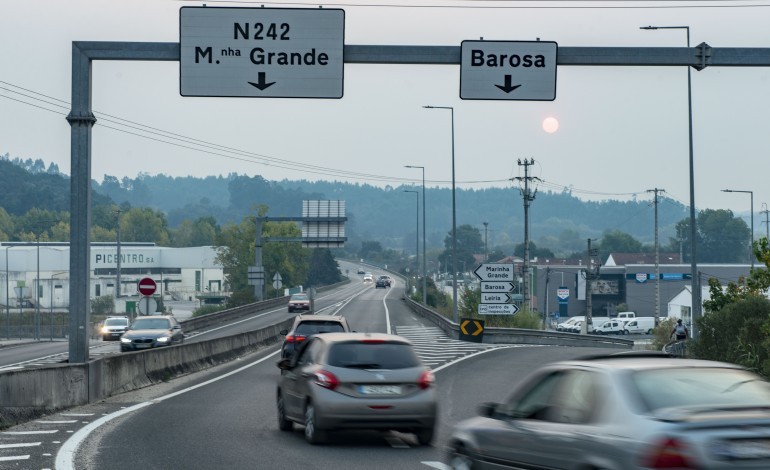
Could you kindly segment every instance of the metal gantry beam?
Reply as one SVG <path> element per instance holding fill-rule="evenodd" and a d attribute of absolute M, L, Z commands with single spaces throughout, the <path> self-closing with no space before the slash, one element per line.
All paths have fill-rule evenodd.
<path fill-rule="evenodd" d="M 71 282 L 69 362 L 83 363 L 88 361 L 90 305 L 89 290 L 90 281 L 91 175 L 91 156 L 92 128 L 96 120 L 91 107 L 92 60 L 145 61 L 180 61 L 180 43 L 158 42 L 126 42 L 74 41 L 72 45 L 72 107 L 67 119 L 71 126 L 71 195 L 70 270 Z M 631 47 L 559 47 L 557 57 L 557 66 L 690 66 L 699 70 L 708 67 L 770 67 L 770 48 L 712 48 L 703 43 L 693 48 Z M 344 62 L 351 64 L 410 64 L 461 65 L 461 46 L 373 45 L 344 45 Z"/>

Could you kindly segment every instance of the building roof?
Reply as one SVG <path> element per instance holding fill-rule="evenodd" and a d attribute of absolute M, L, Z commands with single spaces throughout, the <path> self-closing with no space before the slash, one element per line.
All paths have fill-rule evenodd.
<path fill-rule="evenodd" d="M 623 266 L 633 264 L 655 264 L 655 253 L 611 253 L 608 257 L 605 266 Z M 670 253 L 659 253 L 659 257 L 658 264 L 681 264 L 681 256 L 677 253 Z"/>

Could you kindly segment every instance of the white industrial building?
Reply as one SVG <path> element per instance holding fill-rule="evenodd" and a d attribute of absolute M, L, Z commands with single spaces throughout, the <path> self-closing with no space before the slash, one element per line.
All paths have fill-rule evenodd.
<path fill-rule="evenodd" d="M 138 298 L 137 284 L 140 279 L 150 277 L 157 282 L 157 295 L 178 300 L 193 300 L 218 296 L 225 297 L 225 291 L 223 267 L 216 262 L 216 250 L 212 246 L 177 248 L 155 246 L 151 243 L 121 243 L 119 249 L 116 243 L 93 243 L 90 252 L 90 298 L 116 294 L 118 254 L 120 250 L 120 297 L 116 303 L 116 311 L 126 311 L 126 305 Z M 69 306 L 69 282 L 70 250 L 67 243 L 1 242 L 0 250 L 0 304 L 15 307 L 33 306 L 38 305 L 42 308 L 65 308 Z"/>

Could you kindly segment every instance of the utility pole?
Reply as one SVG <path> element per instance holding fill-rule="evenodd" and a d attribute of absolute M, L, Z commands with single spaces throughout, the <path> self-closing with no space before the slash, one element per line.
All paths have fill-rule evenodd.
<path fill-rule="evenodd" d="M 116 229 L 117 256 L 116 261 L 117 264 L 116 269 L 116 289 L 115 287 L 116 301 L 121 295 L 121 250 L 120 227 L 121 218 L 120 220 L 121 209 L 116 209 L 116 216 L 117 220 Z"/>
<path fill-rule="evenodd" d="M 766 239 L 770 240 L 770 227 L 768 217 L 770 210 L 768 210 L 768 206 L 767 203 L 762 203 L 762 206 L 765 207 L 765 210 L 760 211 L 761 214 L 765 214 L 765 219 L 763 223 L 765 224 L 766 230 Z"/>
<path fill-rule="evenodd" d="M 534 164 L 534 159 L 525 160 L 518 159 L 517 164 L 524 167 L 524 177 L 517 177 L 513 179 L 525 182 L 522 193 L 524 204 L 524 261 L 522 273 L 523 277 L 523 305 L 528 311 L 530 307 L 530 281 L 529 277 L 530 267 L 529 238 L 529 203 L 535 199 L 536 191 L 530 195 L 529 180 L 541 180 L 536 177 L 529 177 L 528 167 Z"/>
<path fill-rule="evenodd" d="M 660 318 L 660 278 L 659 255 L 658 205 L 658 192 L 663 192 L 666 190 L 656 188 L 647 191 L 655 193 L 653 202 L 654 206 L 654 229 L 655 251 L 655 309 L 655 325 L 658 325 Z"/>
<path fill-rule="evenodd" d="M 592 281 L 598 277 L 598 273 L 599 267 L 597 263 L 596 272 L 595 274 L 592 267 L 593 257 L 598 253 L 598 249 L 592 249 L 591 245 L 592 239 L 588 238 L 587 241 L 587 259 L 585 275 L 586 277 L 586 311 L 585 320 L 581 329 L 581 334 L 586 334 L 591 332 L 592 322 L 592 294 L 593 286 Z"/>
<path fill-rule="evenodd" d="M 487 262 L 488 260 L 488 238 L 487 236 L 488 222 L 483 222 L 484 227 L 485 231 L 484 232 L 484 236 L 485 252 L 484 261 Z"/>

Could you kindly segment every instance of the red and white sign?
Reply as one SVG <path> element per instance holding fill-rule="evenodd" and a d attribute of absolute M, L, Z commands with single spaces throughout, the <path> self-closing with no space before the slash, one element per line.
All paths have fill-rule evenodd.
<path fill-rule="evenodd" d="M 147 296 L 151 296 L 156 292 L 157 286 L 156 282 L 150 278 L 144 278 L 139 281 L 138 286 L 138 290 L 142 295 Z"/>

